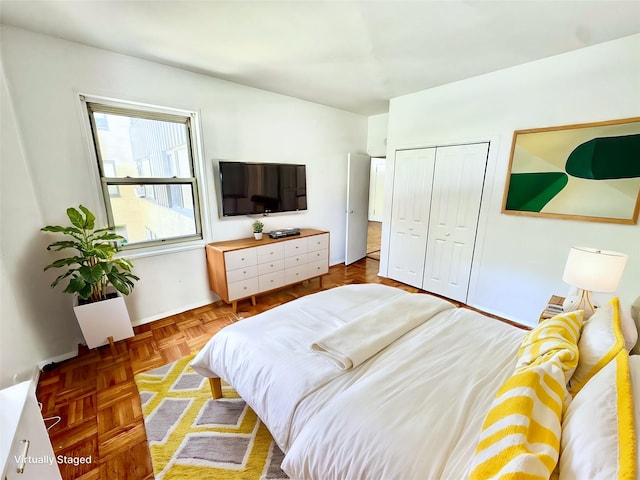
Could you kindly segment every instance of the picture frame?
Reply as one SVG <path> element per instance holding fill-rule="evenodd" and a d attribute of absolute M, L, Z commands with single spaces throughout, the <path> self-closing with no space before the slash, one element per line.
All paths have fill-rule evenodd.
<path fill-rule="evenodd" d="M 640 208 L 640 116 L 625 119 L 514 131 L 501 213 L 507 214 L 626 224 L 637 224 Z"/>

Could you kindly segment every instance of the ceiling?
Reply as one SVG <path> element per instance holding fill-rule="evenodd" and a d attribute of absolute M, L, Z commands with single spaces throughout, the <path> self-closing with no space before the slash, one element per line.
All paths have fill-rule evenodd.
<path fill-rule="evenodd" d="M 90 0 L 0 0 L 0 22 L 9 25 L 149 60 L 366 115 L 386 113 L 390 98 L 471 77 L 640 32 L 640 1 L 586 0 L 553 1 L 531 0 L 490 1 L 470 0 L 359 0 L 223 0 Z"/>

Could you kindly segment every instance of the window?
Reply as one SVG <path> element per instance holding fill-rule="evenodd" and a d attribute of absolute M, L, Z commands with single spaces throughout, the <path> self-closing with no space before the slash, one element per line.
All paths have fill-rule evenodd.
<path fill-rule="evenodd" d="M 181 115 L 129 108 L 86 101 L 100 175 L 103 193 L 109 224 L 128 240 L 126 247 L 138 247 L 202 239 L 197 186 L 194 165 L 192 126 L 192 116 L 187 114 Z"/>

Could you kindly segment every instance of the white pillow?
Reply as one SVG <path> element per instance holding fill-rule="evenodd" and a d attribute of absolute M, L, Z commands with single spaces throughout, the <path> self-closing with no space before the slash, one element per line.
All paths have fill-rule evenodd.
<path fill-rule="evenodd" d="M 621 308 L 620 312 L 622 333 L 624 338 L 624 348 L 630 353 L 637 344 L 638 336 L 638 330 L 636 324 L 631 316 L 631 308 L 629 309 Z"/>
<path fill-rule="evenodd" d="M 634 411 L 633 394 L 640 395 L 640 362 L 634 361 L 634 386 L 630 378 L 630 357 L 623 348 L 617 354 L 614 359 L 605 365 L 596 375 L 592 377 L 574 398 L 567 409 L 562 424 L 561 447 L 559 465 L 560 480 L 590 480 L 633 479 L 638 462 L 635 446 L 634 415 L 638 420 L 638 412 Z"/>
<path fill-rule="evenodd" d="M 605 305 L 599 308 L 584 324 L 578 345 L 579 351 L 579 358 L 578 365 L 569 382 L 569 391 L 574 397 L 590 378 L 591 378 L 610 361 L 614 358 L 619 351 L 624 349 L 624 343 L 619 312 L 619 299 L 615 296 Z"/>

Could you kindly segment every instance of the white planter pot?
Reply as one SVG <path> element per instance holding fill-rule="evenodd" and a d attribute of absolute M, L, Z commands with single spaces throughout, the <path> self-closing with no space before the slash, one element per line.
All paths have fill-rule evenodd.
<path fill-rule="evenodd" d="M 258 232 L 254 232 L 254 238 L 257 240 L 261 240 L 263 235 L 263 233 L 262 232 L 256 233 Z"/>
<path fill-rule="evenodd" d="M 134 336 L 134 334 L 129 315 L 123 297 L 119 296 L 114 298 L 87 304 L 74 306 L 74 311 L 79 324 L 88 347 L 93 348 L 101 346 L 109 343 L 108 337 L 112 336 L 114 341 L 116 341 Z"/>

